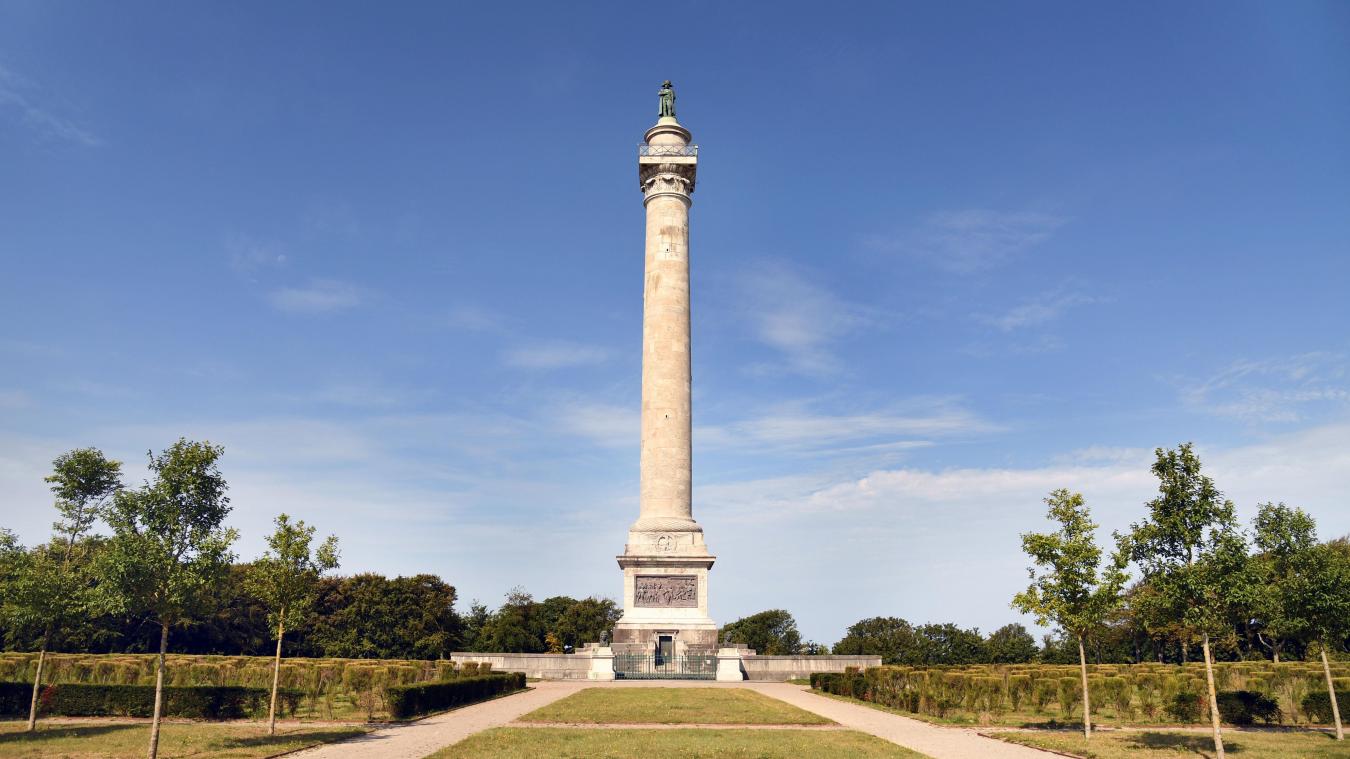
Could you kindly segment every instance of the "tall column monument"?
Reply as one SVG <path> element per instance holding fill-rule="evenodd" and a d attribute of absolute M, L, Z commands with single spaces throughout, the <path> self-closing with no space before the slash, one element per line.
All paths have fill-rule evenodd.
<path fill-rule="evenodd" d="M 625 552 L 616 558 L 624 574 L 624 614 L 614 630 L 615 652 L 679 654 L 711 652 L 716 646 L 717 627 L 707 614 L 708 573 L 716 558 L 708 553 L 701 526 L 693 519 L 691 497 L 692 459 L 689 240 L 689 211 L 697 171 L 697 146 L 691 144 L 691 133 L 676 120 L 674 87 L 666 80 L 661 90 L 658 122 L 647 131 L 638 152 L 638 172 L 646 213 L 639 519 L 630 526 Z"/>

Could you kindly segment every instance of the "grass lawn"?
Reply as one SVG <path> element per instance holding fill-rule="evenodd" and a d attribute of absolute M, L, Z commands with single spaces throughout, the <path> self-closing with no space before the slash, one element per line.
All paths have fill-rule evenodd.
<path fill-rule="evenodd" d="M 1202 732 L 1171 732 L 1163 730 L 1132 730 L 1095 733 L 1088 744 L 1080 733 L 1060 732 L 1048 733 L 1034 732 L 998 733 L 992 734 L 1006 741 L 1065 752 L 1089 759 L 1196 759 L 1215 756 L 1212 736 Z M 1350 741 L 1337 742 L 1329 734 L 1308 732 L 1244 732 L 1224 730 L 1225 753 L 1251 759 L 1350 759 Z"/>
<path fill-rule="evenodd" d="M 521 721 L 584 724 L 623 724 L 646 723 L 675 724 L 831 724 L 830 720 L 748 689 L 710 688 L 636 688 L 588 688 L 521 717 Z"/>
<path fill-rule="evenodd" d="M 204 757 L 238 759 L 265 757 L 319 743 L 328 742 L 366 732 L 360 727 L 279 727 L 276 737 L 267 737 L 265 726 L 257 724 L 201 723 L 165 723 L 161 728 L 159 755 L 167 759 L 174 757 Z M 149 724 L 90 723 L 86 724 L 62 723 L 39 724 L 37 734 L 24 733 L 24 721 L 0 722 L 0 759 L 39 757 L 51 759 L 138 759 L 146 754 L 149 741 Z"/>
<path fill-rule="evenodd" d="M 630 759 L 636 757 L 669 757 L 681 759 L 802 759 L 812 757 L 848 757 L 852 759 L 923 759 L 923 755 L 863 733 L 851 731 L 833 731 L 693 729 L 656 730 L 626 729 L 496 728 L 470 737 L 433 755 L 427 759 L 539 759 L 543 757 L 563 759 Z"/>

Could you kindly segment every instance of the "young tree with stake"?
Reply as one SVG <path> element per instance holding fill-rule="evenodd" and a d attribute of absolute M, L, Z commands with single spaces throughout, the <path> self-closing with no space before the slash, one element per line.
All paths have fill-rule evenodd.
<path fill-rule="evenodd" d="M 1252 590 L 1248 583 L 1246 544 L 1237 527 L 1233 503 L 1224 499 L 1210 478 L 1201 474 L 1201 463 L 1189 442 L 1173 450 L 1157 449 L 1152 471 L 1159 480 L 1159 496 L 1148 503 L 1150 518 L 1133 525 L 1128 536 L 1119 536 L 1121 544 L 1142 570 L 1145 580 L 1156 592 L 1157 602 L 1179 621 L 1186 634 L 1200 636 L 1206 674 L 1210 716 L 1216 755 L 1220 759 L 1225 758 L 1210 644 L 1212 632 L 1230 629 L 1231 611 L 1248 600 Z"/>
<path fill-rule="evenodd" d="M 1126 579 L 1123 555 L 1117 553 L 1106 567 L 1102 567 L 1102 549 L 1096 545 L 1094 532 L 1097 528 L 1081 494 L 1058 488 L 1044 500 L 1049 507 L 1047 517 L 1060 523 L 1060 529 L 1051 533 L 1026 533 L 1022 535 L 1023 549 L 1036 565 L 1028 569 L 1032 581 L 1027 590 L 1014 596 L 1012 606 L 1022 612 L 1034 614 L 1039 625 L 1056 625 L 1075 638 L 1078 644 L 1083 701 L 1083 727 L 1085 739 L 1091 738 L 1090 698 L 1084 640 L 1102 627 L 1107 617 L 1121 602 L 1121 589 Z"/>
<path fill-rule="evenodd" d="M 49 545 L 36 547 L 22 555 L 17 565 L 13 584 L 3 598 L 4 617 L 11 626 L 41 632 L 39 652 L 33 683 L 27 727 L 28 732 L 35 731 L 40 693 L 47 652 L 63 625 L 87 611 L 90 603 L 89 556 L 85 554 L 83 544 L 104 505 L 121 487 L 121 462 L 107 459 L 96 447 L 69 451 L 53 461 L 53 473 L 45 479 L 54 495 L 60 519 L 52 525 L 54 532 Z"/>
<path fill-rule="evenodd" d="M 249 576 L 249 591 L 269 608 L 269 623 L 276 634 L 277 641 L 268 722 L 268 735 L 275 735 L 276 710 L 282 647 L 287 621 L 301 620 L 311 609 L 316 598 L 318 581 L 321 575 L 338 567 L 337 537 L 329 535 L 313 553 L 310 546 L 316 529 L 300 519 L 293 524 L 284 512 L 275 519 L 276 529 L 267 539 L 268 548 L 251 568 Z"/>
<path fill-rule="evenodd" d="M 162 713 L 165 660 L 171 626 L 191 620 L 213 587 L 222 579 L 234 557 L 229 550 L 238 533 L 222 525 L 230 510 L 226 483 L 217 466 L 224 447 L 181 439 L 160 454 L 149 453 L 149 469 L 154 478 L 137 489 L 119 491 L 104 515 L 114 534 L 97 559 L 102 600 L 110 612 L 147 611 L 160 626 L 160 642 L 156 670 L 156 686 L 148 758 L 157 758 Z"/>
<path fill-rule="evenodd" d="M 1344 730 L 1327 651 L 1336 641 L 1344 641 L 1350 634 L 1350 556 L 1329 544 L 1316 544 L 1294 558 L 1295 569 L 1288 599 L 1289 616 L 1299 619 L 1309 635 L 1319 643 L 1321 660 L 1331 706 L 1336 739 L 1344 741 Z"/>

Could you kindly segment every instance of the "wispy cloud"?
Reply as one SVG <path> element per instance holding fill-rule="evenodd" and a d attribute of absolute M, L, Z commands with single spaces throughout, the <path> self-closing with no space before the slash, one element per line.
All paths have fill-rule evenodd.
<path fill-rule="evenodd" d="M 17 389 L 8 389 L 0 388 L 0 409 L 16 410 L 28 407 L 32 404 L 32 399 L 25 391 Z"/>
<path fill-rule="evenodd" d="M 1080 293 L 1058 290 L 1045 293 L 1029 299 L 1001 314 L 992 316 L 986 315 L 976 318 L 1004 332 L 1043 325 L 1058 318 L 1071 308 L 1100 302 L 1098 298 Z"/>
<path fill-rule="evenodd" d="M 351 308 L 361 304 L 364 299 L 362 291 L 354 286 L 333 280 L 315 280 L 305 287 L 285 287 L 274 290 L 268 294 L 268 300 L 276 308 L 285 312 L 305 314 L 323 314 Z"/>
<path fill-rule="evenodd" d="M 89 147 L 100 145 L 102 141 L 98 136 L 69 119 L 57 114 L 55 105 L 49 102 L 52 98 L 33 82 L 0 65 L 0 108 L 16 115 L 21 122 L 43 138 L 67 141 Z"/>
<path fill-rule="evenodd" d="M 238 236 L 226 241 L 226 250 L 231 268 L 241 274 L 251 274 L 261 269 L 280 267 L 285 265 L 289 259 L 282 245 L 273 241 L 265 241 L 246 236 Z"/>
<path fill-rule="evenodd" d="M 640 412 L 636 405 L 624 406 L 596 403 L 568 403 L 562 405 L 557 415 L 558 423 L 564 433 L 580 436 L 602 446 L 611 447 L 637 446 L 639 442 Z"/>
<path fill-rule="evenodd" d="M 447 316 L 445 320 L 445 326 L 451 329 L 473 332 L 487 332 L 501 329 L 503 323 L 499 315 L 477 306 L 464 304 L 454 307 Z"/>
<path fill-rule="evenodd" d="M 871 235 L 863 241 L 873 249 L 910 255 L 955 274 L 970 274 L 984 271 L 1000 265 L 1019 254 L 1049 239 L 1068 220 L 1058 216 L 1033 212 L 1005 212 L 975 209 L 933 213 L 916 229 L 890 235 Z"/>
<path fill-rule="evenodd" d="M 510 349 L 503 354 L 503 361 L 509 366 L 530 369 L 555 369 L 599 364 L 609 360 L 610 352 L 602 347 L 563 341 L 555 341 Z"/>
<path fill-rule="evenodd" d="M 1213 415 L 1254 422 L 1296 422 L 1302 420 L 1309 407 L 1350 404 L 1350 366 L 1344 356 L 1331 353 L 1315 352 L 1264 361 L 1239 361 L 1203 381 L 1182 382 L 1182 399 L 1188 406 Z"/>
<path fill-rule="evenodd" d="M 838 371 L 841 365 L 833 343 L 873 320 L 867 309 L 842 300 L 826 289 L 810 281 L 800 272 L 776 262 L 767 262 L 749 272 L 745 284 L 745 315 L 758 340 L 783 353 L 786 362 L 783 367 L 793 372 L 809 375 L 826 375 Z"/>

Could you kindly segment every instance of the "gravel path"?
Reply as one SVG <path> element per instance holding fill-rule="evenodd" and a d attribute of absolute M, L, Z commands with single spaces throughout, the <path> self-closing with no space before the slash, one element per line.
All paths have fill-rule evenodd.
<path fill-rule="evenodd" d="M 545 681 L 532 684 L 531 690 L 472 705 L 410 723 L 381 729 L 355 738 L 288 755 L 300 759 L 419 759 L 478 732 L 510 722 L 525 714 L 594 684 L 587 681 Z"/>
<path fill-rule="evenodd" d="M 985 737 L 970 729 L 941 727 L 869 707 L 853 704 L 811 693 L 808 687 L 783 683 L 746 683 L 747 687 L 830 719 L 844 726 L 873 735 L 922 753 L 934 759 L 1048 759 L 1050 753 Z"/>

